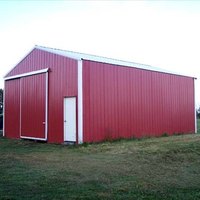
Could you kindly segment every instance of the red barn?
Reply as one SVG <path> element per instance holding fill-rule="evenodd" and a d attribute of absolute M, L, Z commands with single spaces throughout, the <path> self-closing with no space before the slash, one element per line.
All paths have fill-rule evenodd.
<path fill-rule="evenodd" d="M 194 78 L 187 76 L 177 74 L 140 64 L 67 51 L 37 46 L 5 76 L 5 99 L 4 122 L 4 136 L 10 138 L 24 138 L 38 140 L 42 140 L 52 143 L 74 142 L 78 143 L 87 142 L 96 142 L 110 139 L 139 137 L 150 136 L 160 136 L 165 133 L 170 135 L 176 133 L 194 133 L 196 129 L 194 88 Z"/>

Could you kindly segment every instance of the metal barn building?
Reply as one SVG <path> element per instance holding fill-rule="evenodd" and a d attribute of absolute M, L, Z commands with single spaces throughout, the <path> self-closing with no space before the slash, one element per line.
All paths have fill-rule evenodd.
<path fill-rule="evenodd" d="M 194 78 L 187 76 L 177 74 L 140 64 L 67 51 L 49 48 L 39 46 L 35 46 L 33 50 L 5 76 L 5 96 L 4 119 L 4 136 L 10 138 L 23 138 L 46 141 L 50 143 L 55 143 L 74 142 L 78 143 L 89 142 L 96 142 L 110 139 L 152 136 L 160 136 L 165 133 L 170 135 L 176 133 L 194 133 L 196 128 L 194 85 Z"/>

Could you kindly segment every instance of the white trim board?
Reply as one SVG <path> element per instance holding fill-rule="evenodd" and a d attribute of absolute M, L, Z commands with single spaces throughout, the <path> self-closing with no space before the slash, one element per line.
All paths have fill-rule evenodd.
<path fill-rule="evenodd" d="M 46 89 L 45 94 L 45 140 L 47 140 L 48 130 L 48 78 L 49 80 L 48 74 L 48 70 L 46 73 L 45 88 Z"/>
<path fill-rule="evenodd" d="M 32 137 L 20 136 L 20 138 L 25 139 L 31 139 L 35 140 L 46 141 L 46 138 L 42 138 Z"/>
<path fill-rule="evenodd" d="M 82 64 L 82 60 L 78 60 L 78 142 L 79 144 L 83 143 L 83 82 L 82 67 L 83 67 Z"/>
<path fill-rule="evenodd" d="M 196 105 L 195 94 L 196 84 L 194 79 L 194 113 L 195 127 L 195 133 L 197 133 L 197 120 L 196 109 Z"/>
<path fill-rule="evenodd" d="M 20 78 L 19 82 L 20 80 L 20 106 L 19 104 L 20 108 L 20 114 L 19 112 L 20 116 L 20 126 L 19 124 L 20 128 L 20 131 L 19 129 L 20 133 L 20 137 L 21 139 L 21 134 L 22 130 L 21 126 L 22 122 L 21 124 L 22 119 L 21 115 L 22 117 L 21 113 L 23 112 L 21 112 L 22 108 L 21 104 L 22 106 L 22 100 L 21 102 L 22 97 L 21 99 L 22 95 L 22 88 L 21 90 L 22 86 L 22 81 Z"/>
<path fill-rule="evenodd" d="M 5 76 L 4 80 L 8 80 L 24 77 L 34 75 L 48 72 L 48 69 L 50 68 L 45 68 L 45 69 L 33 71 L 32 72 L 24 73 L 12 76 L 6 77 Z"/>

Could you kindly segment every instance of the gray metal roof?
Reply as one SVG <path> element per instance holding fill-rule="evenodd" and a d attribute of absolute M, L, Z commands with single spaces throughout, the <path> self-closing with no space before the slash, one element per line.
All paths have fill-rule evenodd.
<path fill-rule="evenodd" d="M 35 48 L 38 49 L 55 54 L 71 58 L 77 60 L 87 60 L 94 61 L 111 64 L 123 66 L 131 67 L 148 70 L 153 71 L 166 73 L 178 75 L 191 77 L 191 76 L 184 74 L 171 71 L 155 67 L 148 65 L 132 62 L 124 61 L 110 58 L 87 54 L 70 51 L 57 49 L 47 47 L 39 46 L 36 45 Z"/>

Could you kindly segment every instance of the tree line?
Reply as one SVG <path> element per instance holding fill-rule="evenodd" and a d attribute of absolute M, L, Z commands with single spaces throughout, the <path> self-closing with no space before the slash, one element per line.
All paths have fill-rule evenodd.
<path fill-rule="evenodd" d="M 3 112 L 3 89 L 0 89 L 0 114 L 4 113 Z"/>
<path fill-rule="evenodd" d="M 196 109 L 196 115 L 199 120 L 200 118 L 200 105 L 198 109 Z"/>

